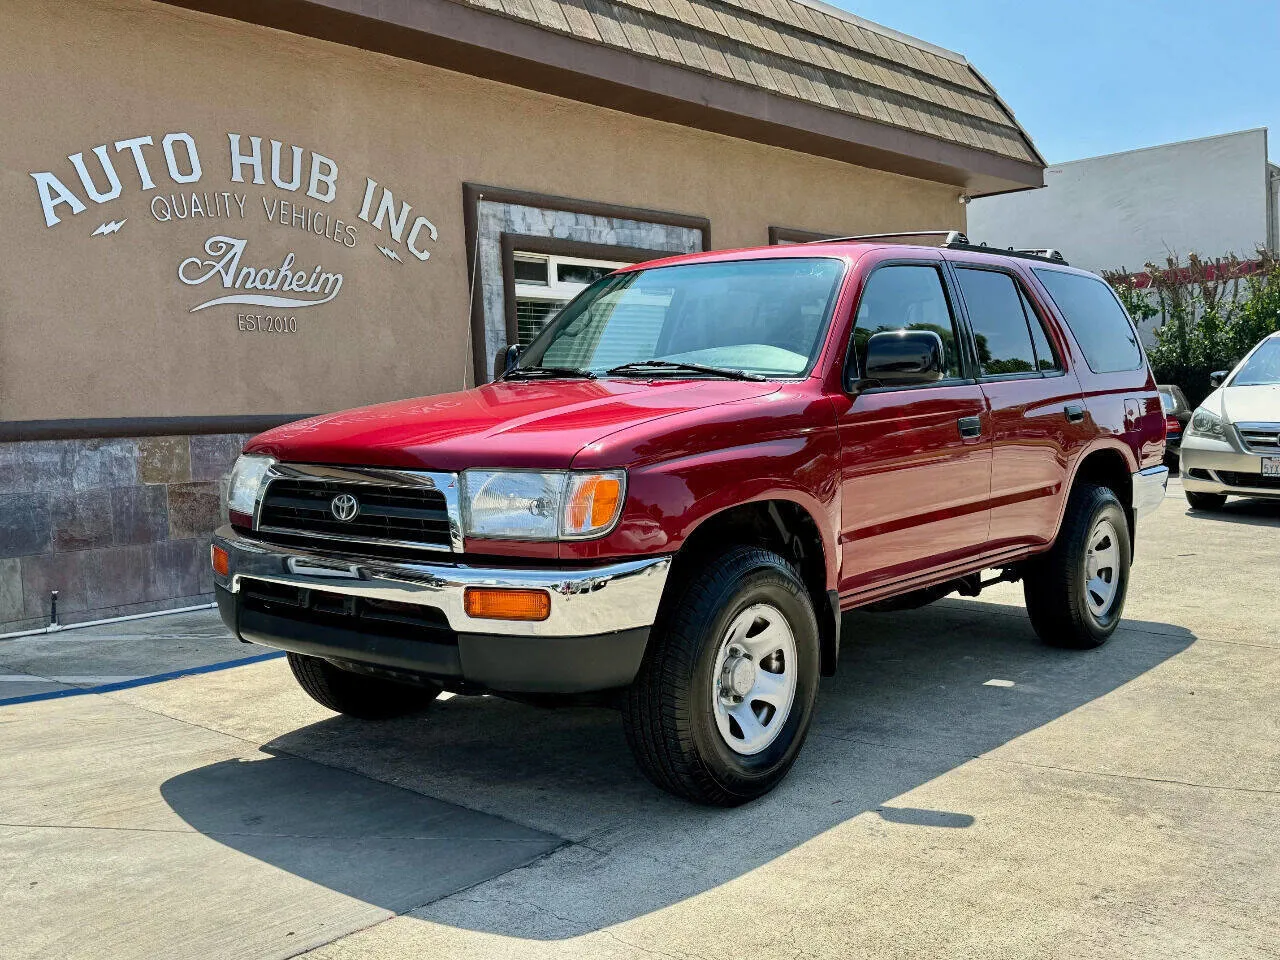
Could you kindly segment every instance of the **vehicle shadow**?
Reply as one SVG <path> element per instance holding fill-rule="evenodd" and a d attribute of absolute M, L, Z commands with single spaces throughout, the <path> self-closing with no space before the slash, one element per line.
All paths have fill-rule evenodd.
<path fill-rule="evenodd" d="M 1280 500 L 1274 500 L 1258 498 L 1232 498 L 1221 508 L 1206 511 L 1187 508 L 1186 516 L 1214 521 L 1266 526 L 1280 526 Z"/>
<path fill-rule="evenodd" d="M 823 681 L 815 723 L 799 762 L 777 791 L 732 811 L 702 808 L 669 797 L 644 781 L 629 756 L 615 712 L 591 709 L 540 709 L 491 698 L 452 698 L 422 717 L 375 725 L 334 717 L 285 734 L 263 747 L 279 757 L 254 763 L 218 764 L 184 773 L 163 785 L 169 805 L 193 827 L 232 847 L 334 890 L 401 910 L 396 881 L 388 878 L 384 889 L 341 859 L 319 859 L 298 848 L 220 832 L 226 798 L 268 813 L 277 830 L 305 837 L 317 822 L 333 821 L 335 798 L 294 788 L 270 767 L 309 758 L 563 837 L 573 844 L 495 883 L 518 882 L 524 910 L 499 909 L 476 890 L 442 901 L 422 912 L 435 922 L 511 936 L 552 940 L 576 936 L 648 913 L 722 885 L 863 813 L 921 829 L 965 830 L 976 821 L 969 811 L 927 809 L 898 798 L 971 760 L 1117 689 L 1186 649 L 1196 639 L 1190 631 L 1170 624 L 1127 621 L 1104 648 L 1082 653 L 1039 645 L 1021 607 L 978 601 L 945 600 L 923 610 L 890 614 L 857 613 L 846 616 L 838 676 Z"/>

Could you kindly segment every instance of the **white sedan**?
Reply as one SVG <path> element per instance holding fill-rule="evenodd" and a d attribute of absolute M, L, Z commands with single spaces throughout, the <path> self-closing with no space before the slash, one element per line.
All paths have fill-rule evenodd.
<path fill-rule="evenodd" d="M 1181 468 L 1187 500 L 1194 509 L 1220 509 L 1228 495 L 1280 498 L 1280 331 L 1262 340 L 1223 380 L 1215 373 L 1216 390 L 1196 409 L 1184 435 L 1181 447 Z"/>

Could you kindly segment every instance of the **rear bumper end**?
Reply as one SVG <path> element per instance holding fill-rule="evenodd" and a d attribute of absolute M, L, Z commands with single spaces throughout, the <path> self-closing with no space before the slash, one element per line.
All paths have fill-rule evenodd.
<path fill-rule="evenodd" d="M 1160 465 L 1146 468 L 1132 475 L 1132 501 L 1135 519 L 1142 519 L 1160 506 L 1164 499 L 1169 475 L 1168 467 Z"/>
<path fill-rule="evenodd" d="M 228 553 L 228 574 L 214 576 L 221 617 L 240 639 L 284 650 L 365 667 L 430 677 L 460 688 L 526 693 L 575 693 L 610 689 L 629 685 L 639 668 L 670 568 L 670 556 L 650 557 L 585 568 L 489 567 L 433 562 L 405 562 L 359 557 L 267 543 L 222 527 L 212 541 Z M 543 621 L 505 621 L 470 617 L 464 609 L 464 591 L 472 586 L 542 589 L 550 595 L 550 613 Z"/>

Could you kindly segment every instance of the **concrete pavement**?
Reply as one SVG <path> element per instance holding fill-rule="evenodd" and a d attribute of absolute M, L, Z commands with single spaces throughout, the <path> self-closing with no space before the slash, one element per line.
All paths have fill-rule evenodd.
<path fill-rule="evenodd" d="M 1106 648 L 1078 654 L 1037 644 L 1012 584 L 910 613 L 850 615 L 839 676 L 823 682 L 815 728 L 793 773 L 770 797 L 731 812 L 690 807 L 649 787 L 629 760 L 616 715 L 604 710 L 540 710 L 491 698 L 450 698 L 423 716 L 372 725 L 334 716 L 304 698 L 279 659 L 105 693 L 0 707 L 0 751 L 7 777 L 0 807 L 0 957 L 286 957 L 309 951 L 314 958 L 696 956 L 1280 957 L 1280 711 L 1280 635 L 1280 506 L 1238 501 L 1218 515 L 1191 514 L 1175 485 L 1164 507 L 1141 529 L 1126 622 Z M 0 641 L 0 674 L 98 674 L 90 646 L 70 665 Z M 125 648 L 165 647 L 163 627 Z M 201 656 L 225 659 L 212 626 Z M 199 632 L 173 618 L 173 637 Z"/>

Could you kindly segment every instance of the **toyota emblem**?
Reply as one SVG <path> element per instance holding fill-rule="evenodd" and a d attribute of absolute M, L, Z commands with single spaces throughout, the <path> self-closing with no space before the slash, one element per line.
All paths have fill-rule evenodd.
<path fill-rule="evenodd" d="M 341 521 L 351 521 L 358 515 L 360 507 L 358 500 L 352 494 L 344 493 L 333 497 L 330 503 L 330 510 L 334 517 Z"/>

